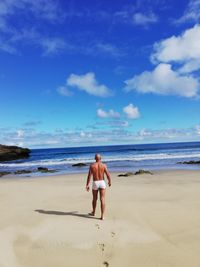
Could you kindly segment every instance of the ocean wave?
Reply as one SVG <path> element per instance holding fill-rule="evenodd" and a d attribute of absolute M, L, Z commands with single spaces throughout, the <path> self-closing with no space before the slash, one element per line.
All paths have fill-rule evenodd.
<path fill-rule="evenodd" d="M 188 158 L 192 159 L 196 158 L 200 158 L 200 153 L 180 154 L 159 153 L 157 154 L 142 154 L 138 155 L 120 156 L 119 155 L 113 156 L 105 156 L 103 159 L 104 162 L 108 162 L 129 161 L 144 161 L 151 160 L 180 159 L 178 160 L 184 159 L 188 159 Z M 92 158 L 84 157 L 81 157 L 77 158 L 59 159 L 41 160 L 13 163 L 12 162 L 0 163 L 0 167 L 11 167 L 9 168 L 16 167 L 27 167 L 48 166 L 58 166 L 74 164 L 79 162 L 90 163 L 91 163 L 95 160 Z"/>
<path fill-rule="evenodd" d="M 60 148 L 38 149 L 31 149 L 32 155 L 42 155 L 46 154 L 54 156 L 70 155 L 87 154 L 87 155 L 97 153 L 120 153 L 133 152 L 154 151 L 165 150 L 173 151 L 178 150 L 176 151 L 184 150 L 199 149 L 200 147 L 200 142 L 179 142 L 175 143 L 169 143 L 149 144 L 145 144 L 123 145 L 119 145 L 103 146 L 99 146 L 77 147 Z"/>
<path fill-rule="evenodd" d="M 32 149 L 32 153 L 35 154 L 35 153 L 43 155 L 44 153 L 50 155 L 58 156 L 61 155 L 65 155 L 92 154 L 97 152 L 100 153 L 107 153 L 128 152 L 132 152 L 130 151 L 137 152 L 147 151 L 170 150 L 168 151 L 175 150 L 184 150 L 199 149 L 200 147 L 200 142 L 185 142 L 181 143 L 168 143 L 148 144 L 144 144 L 126 145 L 122 145 L 100 146 L 85 147 L 63 148 L 41 149 Z"/>

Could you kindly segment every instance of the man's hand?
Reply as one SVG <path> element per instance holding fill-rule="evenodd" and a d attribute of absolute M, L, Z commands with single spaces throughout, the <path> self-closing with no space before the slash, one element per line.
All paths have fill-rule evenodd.
<path fill-rule="evenodd" d="M 111 181 L 110 174 L 109 174 L 106 164 L 105 166 L 104 164 L 105 168 L 104 170 L 108 180 L 108 184 L 110 188 L 111 185 Z"/>
<path fill-rule="evenodd" d="M 89 185 L 86 185 L 86 191 L 89 192 Z"/>

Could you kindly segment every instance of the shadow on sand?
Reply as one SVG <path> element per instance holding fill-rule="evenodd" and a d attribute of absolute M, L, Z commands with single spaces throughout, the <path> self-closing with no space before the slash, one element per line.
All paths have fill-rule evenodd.
<path fill-rule="evenodd" d="M 96 217 L 91 216 L 88 214 L 82 214 L 77 212 L 79 211 L 64 212 L 60 211 L 46 210 L 41 209 L 37 209 L 33 211 L 43 214 L 54 215 L 69 216 L 73 216 L 86 218 L 91 219 L 99 219 L 97 220 L 101 219 Z"/>

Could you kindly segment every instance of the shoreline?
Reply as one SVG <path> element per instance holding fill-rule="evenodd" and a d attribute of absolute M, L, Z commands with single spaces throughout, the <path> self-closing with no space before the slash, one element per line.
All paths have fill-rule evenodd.
<path fill-rule="evenodd" d="M 102 156 L 102 161 L 107 164 L 109 170 L 113 172 L 133 172 L 139 169 L 146 169 L 152 171 L 162 169 L 160 170 L 171 169 L 195 169 L 200 170 L 200 142 L 179 142 L 177 143 L 164 143 L 123 145 L 103 146 L 87 147 L 65 148 L 58 148 L 36 149 L 30 153 L 29 158 L 25 159 L 17 160 L 6 162 L 0 162 L 0 171 L 11 172 L 33 172 L 29 175 L 37 176 L 41 175 L 37 173 L 39 169 L 48 169 L 52 171 L 58 171 L 54 174 L 67 174 L 87 172 L 89 166 L 94 160 L 94 156 L 98 151 Z M 81 167 L 74 166 L 80 164 Z"/>
<path fill-rule="evenodd" d="M 1 178 L 0 176 L 0 180 L 4 179 L 8 179 L 14 178 L 12 179 L 25 178 L 37 178 L 48 177 L 46 178 L 54 177 L 71 176 L 82 175 L 86 177 L 88 173 L 88 171 L 82 171 L 78 172 L 74 172 L 68 173 L 70 172 L 65 173 L 61 172 L 47 173 L 38 173 L 38 175 L 30 175 L 33 173 L 27 174 L 14 174 L 14 173 L 3 175 Z M 172 173 L 181 172 L 199 172 L 200 174 L 200 169 L 159 169 L 153 169 L 148 168 L 142 170 L 150 171 L 154 174 Z M 109 173 L 116 175 L 123 173 L 129 172 L 130 171 L 126 171 L 122 170 L 124 171 L 112 171 Z M 137 175 L 137 176 L 141 176 L 145 174 L 139 174 L 141 175 Z M 136 176 L 133 173 L 132 177 Z M 136 169 L 139 170 L 139 169 L 140 168 Z M 132 172 L 135 173 L 135 171 Z"/>

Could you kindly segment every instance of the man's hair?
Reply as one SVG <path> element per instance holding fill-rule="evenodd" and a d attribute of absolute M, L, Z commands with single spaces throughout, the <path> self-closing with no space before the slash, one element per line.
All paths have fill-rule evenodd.
<path fill-rule="evenodd" d="M 96 155 L 95 153 L 95 160 L 100 160 L 101 159 L 101 155 L 97 153 Z"/>

